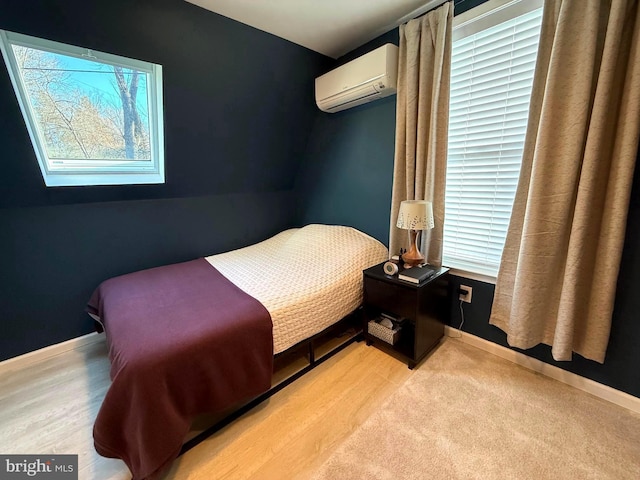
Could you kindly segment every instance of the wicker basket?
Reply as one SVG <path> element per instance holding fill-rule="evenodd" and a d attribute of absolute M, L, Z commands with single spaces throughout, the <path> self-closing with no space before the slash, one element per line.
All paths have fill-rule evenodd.
<path fill-rule="evenodd" d="M 393 322 L 393 328 L 389 328 L 379 323 L 383 318 L 378 318 L 368 322 L 368 333 L 373 336 L 393 346 L 397 342 L 401 330 L 401 326 L 397 322 Z"/>

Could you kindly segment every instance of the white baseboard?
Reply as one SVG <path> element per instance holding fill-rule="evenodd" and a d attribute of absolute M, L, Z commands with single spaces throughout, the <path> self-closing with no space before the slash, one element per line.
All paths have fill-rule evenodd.
<path fill-rule="evenodd" d="M 46 360 L 58 355 L 68 352 L 77 350 L 81 347 L 99 342 L 104 341 L 105 336 L 94 332 L 89 334 L 59 343 L 0 362 L 0 374 L 21 369 L 40 361 Z"/>
<path fill-rule="evenodd" d="M 554 379 L 605 400 L 640 414 L 640 398 L 631 395 L 557 367 L 476 336 L 445 325 L 445 333 L 447 337 L 457 338 L 463 342 L 517 364 L 521 366 Z"/>

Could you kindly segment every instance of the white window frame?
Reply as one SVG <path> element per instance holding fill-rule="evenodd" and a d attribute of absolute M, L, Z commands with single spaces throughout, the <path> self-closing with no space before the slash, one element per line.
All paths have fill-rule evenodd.
<path fill-rule="evenodd" d="M 7 31 L 0 30 L 0 48 L 35 152 L 46 187 L 109 185 L 152 184 L 164 183 L 164 152 L 162 70 L 161 65 L 97 51 Z M 106 64 L 144 72 L 147 78 L 147 100 L 149 108 L 149 142 L 151 154 L 151 162 L 130 160 L 100 162 L 92 159 L 90 167 L 81 161 L 65 160 L 62 166 L 57 166 L 48 158 L 42 133 L 37 121 L 15 57 L 13 53 L 12 45 L 16 45 L 82 59 L 88 56 L 93 60 Z"/>
<path fill-rule="evenodd" d="M 453 27 L 453 42 L 459 40 L 482 31 L 511 19 L 541 8 L 543 4 L 542 0 L 490 0 L 481 5 L 455 17 Z M 452 273 L 458 275 L 491 283 L 495 283 L 497 272 L 497 266 L 491 265 L 484 266 L 471 263 L 466 263 L 462 260 L 458 261 L 454 255 L 447 255 L 445 244 L 443 263 L 451 268 Z M 446 242 L 446 235 L 444 241 Z"/>

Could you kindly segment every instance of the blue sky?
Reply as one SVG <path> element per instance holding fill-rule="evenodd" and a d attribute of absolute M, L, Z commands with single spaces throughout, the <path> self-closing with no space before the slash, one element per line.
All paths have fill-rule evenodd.
<path fill-rule="evenodd" d="M 115 85 L 115 77 L 111 66 L 100 62 L 82 59 L 59 54 L 49 53 L 68 74 L 74 85 L 87 92 L 88 97 L 97 92 L 115 106 L 120 106 L 119 94 Z M 137 98 L 138 110 L 144 119 L 148 118 L 147 111 L 147 91 L 146 76 L 143 72 L 139 79 L 139 86 Z M 131 70 L 125 69 L 125 74 Z"/>

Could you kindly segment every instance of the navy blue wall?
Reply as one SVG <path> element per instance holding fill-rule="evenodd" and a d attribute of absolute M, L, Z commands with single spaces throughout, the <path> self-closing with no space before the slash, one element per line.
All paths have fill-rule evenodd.
<path fill-rule="evenodd" d="M 93 324 L 83 311 L 87 298 L 99 282 L 111 276 L 171 262 L 185 260 L 250 244 L 296 223 L 292 191 L 299 162 L 304 153 L 317 111 L 313 101 L 313 79 L 326 68 L 327 58 L 279 38 L 206 11 L 181 0 L 132 1 L 128 0 L 20 0 L 0 0 L 0 28 L 163 64 L 165 128 L 166 184 L 145 186 L 45 188 L 5 66 L 0 62 L 0 333 L 0 360 L 91 332 Z M 252 227 L 245 227 L 235 213 L 250 210 Z"/>
<path fill-rule="evenodd" d="M 395 130 L 395 96 L 334 114 L 321 114 L 316 121 L 303 168 L 297 184 L 302 222 L 342 223 L 355 226 L 388 244 L 389 214 L 391 195 Z M 640 286 L 640 172 L 636 171 L 621 270 L 619 277 L 611 337 L 605 363 L 602 365 L 575 355 L 572 362 L 554 362 L 548 346 L 542 345 L 524 352 L 533 357 L 639 397 L 640 391 L 640 324 L 637 319 L 640 311 L 640 296 L 634 293 Z M 488 323 L 494 292 L 494 285 L 454 276 L 454 287 L 462 283 L 473 287 L 473 303 L 464 305 L 465 319 L 463 330 L 501 345 L 507 346 L 505 333 Z M 398 34 L 397 30 L 384 35 L 337 61 L 333 67 L 388 42 L 397 44 Z M 486 0 L 456 0 L 456 15 L 481 3 Z M 458 301 L 453 300 L 451 307 L 451 324 L 457 328 L 462 321 Z"/>
<path fill-rule="evenodd" d="M 373 236 L 388 245 L 389 217 L 393 171 L 396 95 L 333 114 L 319 112 L 313 130 L 296 184 L 299 201 L 300 223 L 322 223 L 351 225 Z M 338 60 L 331 68 L 335 67 L 387 43 L 398 45 L 398 30 L 395 29 Z"/>

